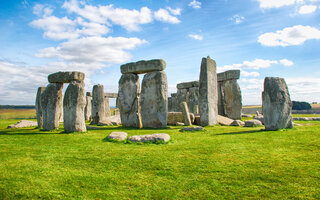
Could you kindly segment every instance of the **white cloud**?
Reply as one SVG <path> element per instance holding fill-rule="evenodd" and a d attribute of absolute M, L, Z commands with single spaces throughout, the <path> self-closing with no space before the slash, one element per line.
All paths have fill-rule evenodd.
<path fill-rule="evenodd" d="M 263 68 L 267 68 L 271 67 L 272 64 L 278 64 L 278 61 L 274 60 L 254 59 L 256 60 L 250 61 L 244 61 L 243 63 L 239 64 L 226 65 L 221 67 L 218 67 L 218 71 L 221 72 L 233 69 L 252 69 L 257 70 Z"/>
<path fill-rule="evenodd" d="M 171 14 L 176 15 L 181 15 L 181 9 L 179 8 L 174 9 L 170 7 L 167 7 L 167 10 L 169 10 Z"/>
<path fill-rule="evenodd" d="M 296 2 L 296 0 L 257 0 L 260 4 L 260 8 L 277 8 L 285 6 L 294 5 Z"/>
<path fill-rule="evenodd" d="M 317 8 L 317 6 L 313 5 L 304 5 L 302 6 L 301 6 L 299 10 L 299 14 L 309 14 L 315 12 Z"/>
<path fill-rule="evenodd" d="M 282 65 L 287 66 L 292 66 L 294 63 L 291 61 L 287 59 L 282 59 L 279 61 Z"/>
<path fill-rule="evenodd" d="M 147 41 L 136 38 L 112 37 L 102 38 L 104 37 L 86 37 L 84 38 L 76 39 L 61 43 L 58 47 L 50 47 L 40 50 L 36 55 L 37 57 L 46 58 L 58 58 L 65 61 L 81 63 L 92 63 L 96 62 L 109 63 L 122 63 L 130 60 L 131 56 L 126 50 L 132 49 L 141 44 L 145 43 Z"/>
<path fill-rule="evenodd" d="M 195 40 L 203 40 L 203 36 L 196 34 L 190 34 L 187 36 Z"/>
<path fill-rule="evenodd" d="M 202 3 L 198 1 L 194 0 L 192 1 L 188 4 L 188 5 L 193 8 L 196 9 L 200 9 L 201 7 L 201 5 Z"/>
<path fill-rule="evenodd" d="M 306 40 L 315 39 L 320 39 L 320 30 L 314 27 L 309 26 L 297 25 L 298 26 L 289 27 L 282 29 L 284 30 L 279 30 L 275 32 L 273 32 L 265 33 L 259 36 L 258 41 L 260 43 L 265 46 L 284 46 L 282 47 L 288 46 L 299 45 L 303 44 Z"/>
<path fill-rule="evenodd" d="M 260 73 L 256 72 L 249 72 L 242 70 L 241 71 L 241 76 L 247 77 L 251 76 L 252 77 L 256 77 L 260 76 Z"/>
<path fill-rule="evenodd" d="M 175 24 L 180 23 L 180 21 L 177 17 L 170 15 L 168 11 L 164 9 L 160 9 L 154 13 L 154 16 L 156 20 L 170 23 Z"/>
<path fill-rule="evenodd" d="M 246 18 L 242 16 L 235 14 L 237 15 L 232 16 L 234 17 L 229 18 L 230 21 L 234 21 L 235 24 L 241 24 L 245 19 Z"/>

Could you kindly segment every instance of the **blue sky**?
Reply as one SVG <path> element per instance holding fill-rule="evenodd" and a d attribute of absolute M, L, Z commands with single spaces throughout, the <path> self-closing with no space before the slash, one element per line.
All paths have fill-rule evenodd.
<path fill-rule="evenodd" d="M 201 58 L 209 56 L 216 61 L 218 73 L 230 69 L 241 69 L 241 77 L 239 81 L 244 105 L 261 104 L 261 95 L 264 77 L 273 76 L 286 78 L 292 100 L 315 102 L 320 102 L 320 0 L 170 0 L 138 0 L 134 1 L 116 0 L 59 0 L 55 1 L 41 0 L 0 0 L 0 104 L 34 104 L 37 87 L 47 85 L 47 75 L 57 71 L 82 71 L 86 73 L 86 90 L 91 91 L 93 84 L 103 84 L 106 92 L 117 92 L 118 81 L 121 75 L 120 65 L 129 62 L 159 58 L 164 59 L 167 63 L 166 70 L 170 93 L 176 92 L 176 84 L 180 82 L 198 80 Z"/>

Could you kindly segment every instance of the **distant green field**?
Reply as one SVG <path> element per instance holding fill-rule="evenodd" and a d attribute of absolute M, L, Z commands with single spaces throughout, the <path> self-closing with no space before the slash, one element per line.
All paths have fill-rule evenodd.
<path fill-rule="evenodd" d="M 14 129 L 10 130 L 5 128 L 10 124 L 17 123 L 17 119 L 1 119 L 0 127 L 0 199 L 320 199 L 320 122 L 296 122 L 302 125 L 289 130 L 269 131 L 263 131 L 263 127 L 248 128 L 242 127 L 213 126 L 207 127 L 202 132 L 178 132 L 181 127 L 171 126 L 166 129 L 146 129 L 140 130 L 124 128 L 118 126 L 104 127 L 100 130 L 90 130 L 86 133 L 64 134 L 62 128 L 57 131 L 41 131 L 35 128 Z M 168 133 L 172 139 L 168 144 L 147 144 L 141 145 L 110 142 L 106 141 L 106 136 L 113 131 L 124 131 L 131 135 L 137 134 Z"/>

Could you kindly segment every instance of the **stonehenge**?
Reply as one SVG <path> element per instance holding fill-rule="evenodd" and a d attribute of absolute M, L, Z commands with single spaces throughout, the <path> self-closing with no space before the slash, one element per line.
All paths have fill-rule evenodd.
<path fill-rule="evenodd" d="M 108 116 L 107 109 L 111 110 L 109 109 L 111 108 L 106 108 L 106 106 L 109 106 L 109 102 L 106 103 L 106 99 L 104 93 L 104 86 L 99 84 L 93 86 L 92 95 L 92 115 L 91 113 L 92 120 L 90 124 L 92 125 L 97 124 L 95 125 L 104 124 L 108 124 L 109 122 L 107 118 Z"/>
<path fill-rule="evenodd" d="M 167 125 L 168 101 L 168 86 L 166 73 L 163 71 L 166 67 L 165 61 L 160 59 L 153 59 L 155 60 L 141 61 L 121 65 L 121 71 L 122 75 L 119 81 L 118 101 L 120 112 L 122 125 L 126 127 L 147 128 L 165 128 Z M 141 93 L 140 91 L 140 82 L 138 74 L 142 74 L 145 73 L 142 83 Z"/>
<path fill-rule="evenodd" d="M 45 87 L 39 87 L 37 91 L 36 100 L 35 104 L 36 112 L 37 120 L 38 128 L 42 128 L 43 126 L 43 115 L 41 105 L 41 95 L 44 91 L 47 88 Z"/>
<path fill-rule="evenodd" d="M 92 118 L 92 92 L 87 92 L 86 95 L 86 104 L 84 113 L 85 117 L 85 120 L 91 120 Z"/>

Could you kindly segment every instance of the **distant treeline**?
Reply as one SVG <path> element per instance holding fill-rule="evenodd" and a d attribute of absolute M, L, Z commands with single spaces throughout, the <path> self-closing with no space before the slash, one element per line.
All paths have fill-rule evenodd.
<path fill-rule="evenodd" d="M 292 101 L 293 104 L 292 107 L 293 110 L 308 110 L 312 109 L 311 105 L 307 102 Z"/>
<path fill-rule="evenodd" d="M 0 105 L 0 109 L 35 109 L 35 106 L 33 105 Z"/>

